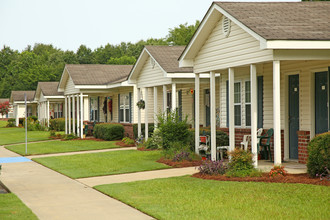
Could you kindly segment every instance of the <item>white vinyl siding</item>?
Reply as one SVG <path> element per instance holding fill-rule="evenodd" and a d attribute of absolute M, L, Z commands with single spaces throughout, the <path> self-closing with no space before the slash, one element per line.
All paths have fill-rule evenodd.
<path fill-rule="evenodd" d="M 154 64 L 156 65 L 152 65 L 150 61 L 151 57 L 149 56 L 140 72 L 138 77 L 137 80 L 137 84 L 139 88 L 147 87 L 151 87 L 160 85 L 169 84 L 171 83 L 171 79 L 169 78 L 164 77 L 164 71 L 159 67 L 157 63 Z"/>
<path fill-rule="evenodd" d="M 76 89 L 73 81 L 71 77 L 68 77 L 68 79 L 65 86 L 64 93 L 66 95 L 71 94 L 75 94 L 79 93 L 79 89 Z"/>
<path fill-rule="evenodd" d="M 261 50 L 259 41 L 246 32 L 233 22 L 231 22 L 231 30 L 229 36 L 225 37 L 222 32 L 222 16 L 219 21 L 200 50 L 195 58 L 194 63 L 194 72 L 199 73 L 213 71 L 211 70 L 223 69 L 236 66 L 248 65 L 252 63 L 257 63 L 272 60 L 273 57 L 272 50 Z"/>

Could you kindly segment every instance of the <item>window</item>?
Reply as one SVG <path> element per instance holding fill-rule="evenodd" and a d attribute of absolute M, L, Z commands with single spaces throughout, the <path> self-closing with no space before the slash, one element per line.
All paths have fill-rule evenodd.
<path fill-rule="evenodd" d="M 129 106 L 130 108 L 129 98 L 129 94 L 121 94 L 120 97 L 120 122 L 129 122 L 130 120 L 130 113 Z"/>
<path fill-rule="evenodd" d="M 234 82 L 234 112 L 235 126 L 241 126 L 241 84 L 240 82 L 236 82 L 235 84 Z"/>
<path fill-rule="evenodd" d="M 98 97 L 91 97 L 90 100 L 90 120 L 93 121 L 97 121 L 97 123 L 99 119 L 98 118 L 98 107 L 99 109 Z"/>
<path fill-rule="evenodd" d="M 246 81 L 245 84 L 245 114 L 246 126 L 251 126 L 251 85 L 250 81 Z"/>

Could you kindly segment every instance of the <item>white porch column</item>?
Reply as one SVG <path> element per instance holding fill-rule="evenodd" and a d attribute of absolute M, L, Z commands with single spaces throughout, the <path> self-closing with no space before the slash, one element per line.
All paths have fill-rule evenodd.
<path fill-rule="evenodd" d="M 47 100 L 47 127 L 49 127 L 50 111 L 49 100 L 48 102 Z"/>
<path fill-rule="evenodd" d="M 68 129 L 68 134 L 71 134 L 71 100 L 69 95 L 68 98 L 68 115 L 69 113 L 68 120 L 68 124 L 69 122 Z"/>
<path fill-rule="evenodd" d="M 67 122 L 68 119 L 67 110 L 68 112 L 67 108 L 68 110 L 67 96 L 65 96 L 65 107 L 64 111 L 65 121 L 65 134 L 68 134 L 68 120 Z M 63 112 L 63 109 L 62 110 Z"/>
<path fill-rule="evenodd" d="M 47 106 L 47 101 L 42 102 L 44 103 L 44 125 L 46 125 L 48 119 L 47 114 L 47 109 L 48 111 Z M 49 115 L 49 112 L 48 113 Z"/>
<path fill-rule="evenodd" d="M 148 139 L 148 106 L 149 108 L 148 101 L 148 88 L 144 88 L 145 96 L 145 141 L 149 140 Z"/>
<path fill-rule="evenodd" d="M 200 78 L 198 73 L 196 73 L 195 76 L 195 153 L 198 154 L 199 154 L 199 149 L 198 151 L 199 145 L 199 136 L 200 129 L 199 125 L 200 123 L 199 116 L 200 106 L 199 102 L 200 90 Z"/>
<path fill-rule="evenodd" d="M 255 168 L 258 166 L 258 162 L 257 141 L 257 80 L 256 67 L 255 65 L 251 65 L 250 68 L 250 77 L 251 87 L 250 85 L 251 91 L 251 145 L 253 157 L 253 164 Z"/>
<path fill-rule="evenodd" d="M 281 121 L 280 114 L 281 114 L 280 109 L 280 61 L 273 61 L 273 120 L 274 126 L 273 124 L 274 130 L 274 164 L 277 165 L 281 164 L 281 126 L 280 119 Z"/>
<path fill-rule="evenodd" d="M 229 87 L 229 105 L 228 103 L 229 109 L 229 151 L 233 151 L 235 148 L 235 131 L 234 112 L 234 70 L 233 68 L 229 68 L 228 75 L 229 83 L 228 81 Z"/>
<path fill-rule="evenodd" d="M 79 99 L 79 95 L 77 95 L 76 99 L 77 97 L 77 104 L 76 102 L 77 106 L 76 105 L 77 112 L 77 136 L 80 136 L 80 110 Z"/>
<path fill-rule="evenodd" d="M 157 117 L 158 111 L 157 113 L 158 109 L 158 90 L 156 89 L 158 89 L 155 85 L 154 90 L 154 129 L 158 128 L 157 127 Z"/>
<path fill-rule="evenodd" d="M 80 122 L 80 137 L 83 138 L 83 128 L 84 112 L 84 106 L 83 93 L 80 93 L 80 109 L 81 113 Z"/>
<path fill-rule="evenodd" d="M 17 128 L 19 125 L 19 117 L 18 116 L 19 106 L 20 105 L 16 104 L 16 109 L 14 106 L 15 112 L 15 122 Z"/>
<path fill-rule="evenodd" d="M 75 101 L 75 95 L 72 95 L 71 99 L 72 97 L 72 122 L 73 130 L 73 134 L 76 134 L 76 131 L 75 126 L 76 128 L 75 124 L 76 126 L 75 115 L 75 108 L 76 110 Z M 77 122 L 78 124 L 78 119 Z"/>
<path fill-rule="evenodd" d="M 215 74 L 212 70 L 210 73 L 210 117 L 211 135 L 211 160 L 214 161 L 216 160 L 216 110 L 215 91 L 216 93 L 215 84 Z"/>
<path fill-rule="evenodd" d="M 172 83 L 172 111 L 176 110 L 176 106 L 177 108 L 176 103 L 176 84 L 174 83 Z"/>
<path fill-rule="evenodd" d="M 166 116 L 167 112 L 167 86 L 165 85 L 163 85 L 163 112 Z"/>
<path fill-rule="evenodd" d="M 141 137 L 141 109 L 137 107 L 138 111 L 138 138 Z M 138 93 L 137 95 L 138 97 L 138 101 L 142 100 L 141 99 L 141 89 L 139 88 L 137 89 Z"/>

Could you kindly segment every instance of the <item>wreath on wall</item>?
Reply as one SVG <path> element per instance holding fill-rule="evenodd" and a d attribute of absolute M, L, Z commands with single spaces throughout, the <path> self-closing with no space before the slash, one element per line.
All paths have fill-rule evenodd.
<path fill-rule="evenodd" d="M 141 109 L 145 109 L 145 101 L 142 99 L 138 101 L 137 104 L 138 108 Z"/>

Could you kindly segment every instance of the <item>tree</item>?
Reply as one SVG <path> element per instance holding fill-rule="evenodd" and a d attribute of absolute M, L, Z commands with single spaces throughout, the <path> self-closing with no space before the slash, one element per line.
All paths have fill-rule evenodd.
<path fill-rule="evenodd" d="M 136 61 L 135 57 L 133 56 L 121 56 L 123 57 L 115 58 L 111 57 L 108 61 L 107 64 L 126 65 L 131 65 L 135 63 Z"/>
<path fill-rule="evenodd" d="M 79 63 L 82 64 L 90 64 L 95 63 L 92 50 L 91 49 L 86 47 L 85 45 L 81 45 L 78 49 L 76 55 L 77 53 L 77 58 Z"/>
<path fill-rule="evenodd" d="M 169 29 L 169 33 L 167 36 L 167 42 L 171 45 L 187 45 L 197 29 L 200 23 L 197 19 L 194 25 L 188 25 L 188 23 L 182 24 L 177 27 L 173 28 L 174 29 Z"/>
<path fill-rule="evenodd" d="M 8 114 L 9 110 L 9 108 L 10 106 L 8 101 L 5 102 L 1 103 L 0 104 L 0 114 L 4 115 Z"/>

